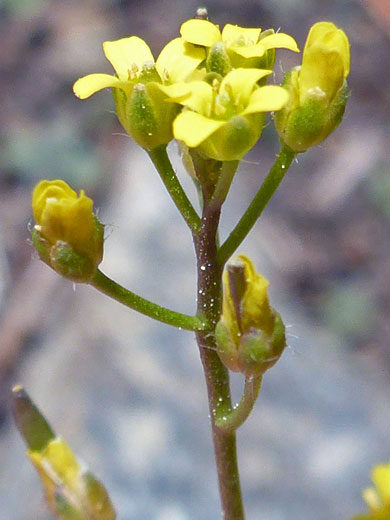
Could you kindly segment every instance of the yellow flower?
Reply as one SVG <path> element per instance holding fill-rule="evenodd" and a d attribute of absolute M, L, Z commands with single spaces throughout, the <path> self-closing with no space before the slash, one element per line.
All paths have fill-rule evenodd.
<path fill-rule="evenodd" d="M 243 372 L 246 376 L 260 375 L 276 363 L 285 348 L 285 329 L 279 314 L 270 306 L 267 292 L 268 282 L 261 274 L 257 273 L 250 259 L 243 255 L 239 255 L 236 260 L 229 264 L 223 275 L 223 312 L 215 330 L 217 345 L 217 351 L 222 361 L 230 370 Z"/>
<path fill-rule="evenodd" d="M 79 197 L 63 180 L 48 181 L 44 179 L 33 189 L 32 202 L 33 213 L 36 224 L 32 231 L 33 242 L 42 260 L 62 275 L 75 281 L 86 282 L 93 276 L 103 256 L 103 227 L 93 214 L 93 201 L 81 190 Z"/>
<path fill-rule="evenodd" d="M 176 38 L 166 45 L 155 62 L 149 47 L 142 39 L 134 36 L 116 41 L 108 41 L 103 43 L 103 49 L 106 57 L 114 68 L 116 75 L 102 74 L 90 74 L 76 81 L 73 88 L 75 95 L 84 100 L 98 91 L 108 87 L 112 87 L 118 117 L 122 125 L 138 144 L 145 148 L 150 150 L 162 144 L 167 144 L 172 138 L 172 122 L 179 107 L 173 103 L 169 102 L 169 97 L 179 98 L 189 91 L 185 87 L 184 82 L 195 70 L 204 59 L 205 55 L 204 50 L 187 43 L 181 38 Z"/>
<path fill-rule="evenodd" d="M 363 497 L 372 511 L 380 511 L 386 509 L 390 515 L 390 462 L 387 464 L 375 466 L 372 472 L 372 480 L 376 488 L 367 488 L 363 493 Z"/>
<path fill-rule="evenodd" d="M 348 38 L 343 31 L 330 22 L 319 22 L 312 27 L 308 35 L 303 54 L 302 65 L 294 68 L 286 74 L 283 86 L 289 91 L 290 95 L 289 103 L 277 115 L 275 119 L 277 129 L 282 139 L 289 147 L 298 152 L 304 151 L 309 147 L 321 142 L 335 129 L 342 120 L 348 96 L 348 90 L 346 79 L 349 73 L 350 63 L 350 54 Z"/>
<path fill-rule="evenodd" d="M 212 53 L 214 48 L 218 48 L 222 41 L 230 60 L 231 67 L 236 68 L 240 67 L 251 68 L 259 67 L 272 69 L 274 60 L 274 49 L 279 48 L 285 48 L 295 52 L 299 52 L 296 42 L 292 37 L 284 33 L 274 33 L 273 29 L 262 32 L 260 28 L 245 28 L 230 24 L 226 24 L 221 32 L 218 26 L 206 20 L 196 19 L 190 19 L 181 26 L 181 34 L 185 41 L 205 47 Z M 212 66 L 210 70 L 215 70 Z"/>
<path fill-rule="evenodd" d="M 215 78 L 212 86 L 205 81 L 195 81 L 190 83 L 191 94 L 182 100 L 176 100 L 188 108 L 179 114 L 175 120 L 173 127 L 174 137 L 178 140 L 182 141 L 190 148 L 197 148 L 205 155 L 210 158 L 221 161 L 240 160 L 254 145 L 261 135 L 264 123 L 265 112 L 279 110 L 287 103 L 288 95 L 283 88 L 276 86 L 257 87 L 257 82 L 262 78 L 270 74 L 270 70 L 252 69 L 235 69 L 225 76 L 220 83 Z"/>

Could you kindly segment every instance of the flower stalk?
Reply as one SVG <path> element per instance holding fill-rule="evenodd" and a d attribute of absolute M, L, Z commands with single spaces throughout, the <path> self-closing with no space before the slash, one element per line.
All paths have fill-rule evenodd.
<path fill-rule="evenodd" d="M 295 157 L 296 153 L 283 144 L 280 152 L 262 185 L 244 214 L 241 218 L 236 226 L 232 231 L 229 236 L 219 249 L 218 254 L 218 262 L 223 266 L 241 244 L 255 224 L 283 179 Z"/>
<path fill-rule="evenodd" d="M 236 439 L 234 429 L 227 431 L 222 430 L 217 424 L 217 418 L 229 413 L 232 408 L 230 392 L 229 373 L 219 358 L 216 349 L 215 335 L 207 331 L 197 331 L 196 336 L 203 367 L 207 389 L 212 429 L 212 436 L 218 477 L 223 519 L 228 520 L 244 520 L 244 508 L 242 498 L 236 450 Z M 206 203 L 203 210 L 202 225 L 199 233 L 194 235 L 194 243 L 197 257 L 198 275 L 198 315 L 202 316 L 211 324 L 213 330 L 220 316 L 222 301 L 222 269 L 217 259 L 217 233 L 221 209 L 221 205 L 210 205 Z"/>
<path fill-rule="evenodd" d="M 90 284 L 98 290 L 126 306 L 156 320 L 182 329 L 195 331 L 208 329 L 209 326 L 205 319 L 180 313 L 163 307 L 140 296 L 125 288 L 105 275 L 98 269 Z"/>

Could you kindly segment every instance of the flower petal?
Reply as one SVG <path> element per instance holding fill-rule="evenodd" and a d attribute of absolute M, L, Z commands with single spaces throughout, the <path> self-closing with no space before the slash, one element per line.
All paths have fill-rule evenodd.
<path fill-rule="evenodd" d="M 190 19 L 182 24 L 180 31 L 180 33 L 184 40 L 190 43 L 207 47 L 211 47 L 215 43 L 221 40 L 221 34 L 218 26 L 206 20 L 196 19 Z"/>
<path fill-rule="evenodd" d="M 245 106 L 249 103 L 249 98 L 257 82 L 262 78 L 270 74 L 271 70 L 238 68 L 227 74 L 221 83 L 220 91 L 229 90 L 233 96 L 233 99 L 236 105 L 240 104 Z M 228 90 L 227 85 L 229 85 Z"/>
<path fill-rule="evenodd" d="M 98 74 L 91 74 L 81 78 L 74 83 L 73 88 L 75 95 L 81 99 L 85 99 L 89 97 L 98 91 L 108 87 L 113 87 L 122 88 L 124 91 L 129 86 L 129 82 L 122 81 L 114 76 L 106 74 L 96 73 Z"/>
<path fill-rule="evenodd" d="M 266 50 L 262 42 L 260 42 L 255 45 L 248 46 L 230 45 L 229 50 L 245 58 L 262 57 L 264 54 Z"/>
<path fill-rule="evenodd" d="M 259 42 L 264 46 L 266 50 L 277 48 L 284 48 L 290 50 L 294 52 L 299 52 L 299 49 L 295 40 L 289 35 L 285 33 L 274 33 L 266 37 Z"/>
<path fill-rule="evenodd" d="M 175 139 L 182 141 L 190 148 L 194 148 L 198 146 L 217 130 L 225 124 L 225 122 L 207 118 L 201 115 L 191 111 L 186 111 L 179 114 L 174 121 L 173 126 L 173 131 Z"/>
<path fill-rule="evenodd" d="M 341 87 L 344 81 L 344 65 L 342 57 L 337 50 L 330 50 L 324 45 L 320 43 L 313 45 L 306 50 L 303 55 L 302 66 L 299 77 L 300 93 L 300 100 L 302 104 L 307 94 L 311 94 L 312 89 L 319 89 L 327 95 L 328 99 L 332 99 L 336 93 Z"/>
<path fill-rule="evenodd" d="M 154 63 L 154 59 L 149 47 L 142 39 L 136 36 L 133 36 L 115 41 L 107 41 L 103 43 L 103 48 L 106 58 L 109 60 L 118 76 L 122 80 L 129 80 L 129 72 L 136 66 L 140 72 L 145 62 L 150 62 Z"/>
<path fill-rule="evenodd" d="M 191 91 L 189 84 L 183 83 L 176 83 L 172 85 L 164 85 L 157 83 L 155 83 L 156 88 L 160 90 L 169 98 L 165 101 L 179 102 L 185 98 L 190 95 Z"/>
<path fill-rule="evenodd" d="M 318 22 L 311 27 L 305 45 L 304 52 L 314 45 L 320 42 L 330 50 L 337 50 L 342 57 L 344 65 L 344 79 L 348 76 L 350 68 L 350 48 L 348 39 L 345 33 L 331 22 Z"/>
<path fill-rule="evenodd" d="M 241 45 L 250 46 L 255 45 L 258 41 L 261 32 L 261 28 L 245 28 L 235 25 L 230 24 L 226 24 L 222 32 L 222 39 L 228 46 L 231 44 L 235 44 L 240 41 Z"/>
<path fill-rule="evenodd" d="M 197 67 L 205 58 L 205 50 L 202 48 L 196 47 L 186 41 L 182 38 L 176 38 L 168 43 L 162 50 L 155 64 L 157 70 L 162 80 L 171 83 L 185 80 Z"/>
<path fill-rule="evenodd" d="M 270 85 L 268 86 L 260 87 L 253 92 L 250 98 L 249 104 L 242 114 L 243 115 L 260 112 L 277 111 L 284 107 L 288 101 L 289 95 L 285 89 L 278 86 Z"/>
<path fill-rule="evenodd" d="M 213 90 L 211 86 L 207 83 L 203 81 L 195 81 L 187 84 L 190 90 L 190 95 L 183 100 L 178 99 L 177 101 L 183 105 L 205 116 L 210 116 L 211 112 L 212 103 L 213 97 Z"/>

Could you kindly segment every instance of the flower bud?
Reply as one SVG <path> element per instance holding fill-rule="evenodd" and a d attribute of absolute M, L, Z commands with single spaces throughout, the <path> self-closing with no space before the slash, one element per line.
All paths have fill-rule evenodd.
<path fill-rule="evenodd" d="M 63 180 L 45 181 L 40 182 L 34 189 L 32 197 L 33 212 L 36 223 L 31 232 L 33 243 L 41 259 L 61 275 L 74 281 L 88 283 L 93 276 L 103 257 L 103 242 L 104 226 L 100 223 L 92 212 L 93 202 L 82 189 L 79 196 Z"/>
<path fill-rule="evenodd" d="M 230 263 L 224 273 L 223 280 L 223 312 L 215 330 L 218 354 L 225 366 L 233 371 L 238 371 L 248 376 L 259 376 L 276 363 L 285 348 L 285 328 L 280 316 L 269 304 L 267 292 L 268 281 L 256 272 L 250 259 L 243 255 L 239 255 L 236 260 Z"/>
<path fill-rule="evenodd" d="M 304 48 L 302 65 L 294 68 L 285 75 L 283 86 L 290 94 L 289 102 L 275 116 L 276 127 L 283 142 L 294 151 L 301 152 L 321 142 L 338 126 L 342 119 L 349 93 L 346 81 L 349 72 L 350 58 L 349 44 L 348 39 L 344 32 L 333 24 L 328 22 L 319 22 L 311 28 Z"/>
<path fill-rule="evenodd" d="M 37 470 L 43 485 L 48 505 L 57 517 L 66 520 L 82 520 L 86 519 L 105 520 L 115 520 L 116 515 L 106 490 L 100 481 L 95 478 L 75 456 L 70 448 L 62 438 L 56 436 L 44 417 L 25 391 L 18 385 L 13 390 L 12 404 L 14 417 L 18 428 L 28 447 L 27 455 Z"/>

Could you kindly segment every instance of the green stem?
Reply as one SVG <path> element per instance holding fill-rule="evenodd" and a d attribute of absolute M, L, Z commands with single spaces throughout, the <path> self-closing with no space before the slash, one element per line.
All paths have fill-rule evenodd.
<path fill-rule="evenodd" d="M 215 458 L 216 462 L 222 509 L 222 517 L 226 520 L 244 520 L 244 509 L 242 499 L 236 449 L 236 439 L 234 431 L 225 432 L 216 425 L 216 417 L 230 412 L 231 406 L 229 375 L 227 370 L 220 360 L 216 350 L 215 334 L 209 331 L 198 331 L 196 335 L 204 371 L 208 395 Z M 222 269 L 217 260 L 217 249 L 216 240 L 221 208 L 214 205 L 204 205 L 201 230 L 194 238 L 198 267 L 198 313 L 203 314 L 211 326 L 213 331 L 221 313 L 222 293 Z"/>
<path fill-rule="evenodd" d="M 206 329 L 208 325 L 205 321 L 196 316 L 191 316 L 176 312 L 168 309 L 143 298 L 125 288 L 106 276 L 98 269 L 90 284 L 101 292 L 116 300 L 126 306 L 158 321 L 183 329 L 197 331 Z"/>
<path fill-rule="evenodd" d="M 231 409 L 229 413 L 224 413 L 219 410 L 218 411 L 216 419 L 216 425 L 223 431 L 228 433 L 234 431 L 243 424 L 251 412 L 258 396 L 260 389 L 263 376 L 253 377 L 254 376 L 245 378 L 245 385 L 243 394 L 239 404 Z"/>
<path fill-rule="evenodd" d="M 296 155 L 296 152 L 283 145 L 280 152 L 272 167 L 262 185 L 244 214 L 225 242 L 223 243 L 218 252 L 218 262 L 223 266 L 247 236 L 278 187 Z"/>
<path fill-rule="evenodd" d="M 161 178 L 165 186 L 177 208 L 192 231 L 196 233 L 199 231 L 201 223 L 199 215 L 196 212 L 181 185 L 172 166 L 167 153 L 166 146 L 162 145 L 148 152 L 149 155 Z"/>

